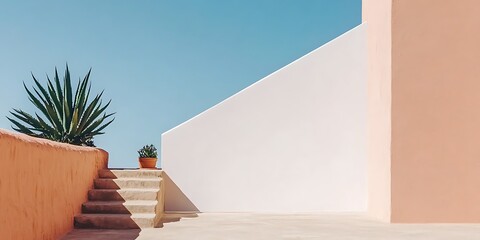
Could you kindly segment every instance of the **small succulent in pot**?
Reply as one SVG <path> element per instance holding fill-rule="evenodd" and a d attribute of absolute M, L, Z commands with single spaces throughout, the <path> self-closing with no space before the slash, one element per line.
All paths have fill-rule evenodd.
<path fill-rule="evenodd" d="M 139 155 L 139 158 L 140 168 L 156 168 L 157 156 L 157 150 L 154 145 L 150 144 L 151 145 L 146 145 L 139 150 L 137 151 Z"/>
<path fill-rule="evenodd" d="M 157 150 L 153 144 L 149 144 L 151 145 L 146 145 L 139 150 L 138 151 L 139 157 L 142 158 L 157 158 Z"/>

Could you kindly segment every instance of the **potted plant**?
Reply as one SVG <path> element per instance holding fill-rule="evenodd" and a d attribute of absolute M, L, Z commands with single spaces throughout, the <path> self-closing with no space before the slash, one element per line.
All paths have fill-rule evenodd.
<path fill-rule="evenodd" d="M 154 145 L 150 144 L 152 145 L 146 145 L 139 150 L 138 149 L 139 159 L 140 168 L 156 168 L 157 156 L 157 150 Z"/>

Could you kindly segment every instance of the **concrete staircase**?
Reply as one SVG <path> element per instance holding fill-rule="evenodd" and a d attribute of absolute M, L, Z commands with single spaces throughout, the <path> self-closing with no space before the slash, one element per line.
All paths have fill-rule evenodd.
<path fill-rule="evenodd" d="M 82 214 L 75 216 L 74 223 L 75 228 L 117 229 L 152 228 L 158 226 L 162 217 L 164 209 L 164 184 L 162 180 L 163 171 L 151 169 L 122 169 L 114 170 L 114 169 L 99 170 L 99 178 L 94 180 L 94 188 L 88 192 L 88 199 L 90 200 L 82 205 Z"/>

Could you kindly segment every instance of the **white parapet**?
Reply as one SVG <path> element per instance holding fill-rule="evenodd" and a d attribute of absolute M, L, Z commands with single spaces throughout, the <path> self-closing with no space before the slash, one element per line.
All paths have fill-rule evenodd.
<path fill-rule="evenodd" d="M 366 99 L 366 26 L 361 25 L 264 78 L 229 98 L 182 124 L 162 134 L 162 164 L 170 182 L 166 181 L 166 211 L 198 210 L 204 212 L 277 212 L 281 213 L 306 212 L 362 212 L 367 210 L 366 121 L 367 104 Z"/>

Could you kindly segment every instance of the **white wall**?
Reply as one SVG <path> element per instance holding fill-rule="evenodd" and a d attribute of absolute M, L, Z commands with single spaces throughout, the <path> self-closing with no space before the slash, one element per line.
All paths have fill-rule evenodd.
<path fill-rule="evenodd" d="M 172 182 L 168 183 L 166 197 L 166 210 L 198 210 L 204 212 L 280 212 L 367 211 L 366 126 L 366 26 L 361 25 L 266 77 L 224 101 L 162 135 L 162 165 Z"/>

